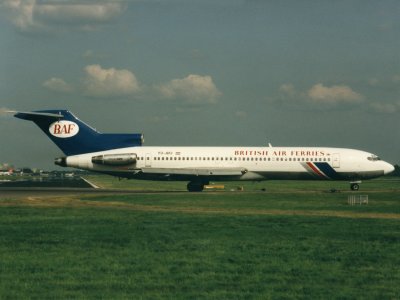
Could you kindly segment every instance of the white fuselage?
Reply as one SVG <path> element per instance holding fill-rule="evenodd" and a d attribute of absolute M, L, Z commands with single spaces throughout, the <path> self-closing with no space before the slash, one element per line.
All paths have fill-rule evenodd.
<path fill-rule="evenodd" d="M 393 171 L 393 166 L 370 153 L 358 150 L 338 148 L 308 147 L 174 147 L 146 147 L 142 146 L 117 149 L 93 153 L 89 153 L 66 157 L 64 162 L 65 166 L 94 171 L 122 177 L 152 180 L 187 180 L 191 181 L 200 180 L 204 182 L 211 180 L 257 180 L 280 179 L 326 179 L 354 181 L 378 177 Z"/>
<path fill-rule="evenodd" d="M 99 172 L 121 177 L 149 180 L 180 180 L 189 181 L 187 187 L 189 191 L 201 191 L 210 181 L 225 180 L 257 180 L 280 179 L 317 179 L 350 180 L 352 190 L 358 190 L 358 181 L 381 176 L 393 171 L 394 167 L 390 164 L 381 160 L 373 154 L 358 150 L 335 148 L 313 147 L 164 147 L 144 147 L 142 133 L 126 134 L 104 134 L 99 132 L 80 120 L 68 110 L 43 110 L 30 112 L 13 112 L 17 118 L 32 121 L 68 156 L 55 159 L 57 165 Z"/>

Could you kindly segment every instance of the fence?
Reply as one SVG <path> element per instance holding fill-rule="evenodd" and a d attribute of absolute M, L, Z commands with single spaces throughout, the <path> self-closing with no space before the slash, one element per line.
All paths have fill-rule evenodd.
<path fill-rule="evenodd" d="M 349 195 L 348 198 L 348 204 L 353 206 L 354 205 L 363 205 L 363 204 L 367 205 L 368 203 L 368 195 Z"/>

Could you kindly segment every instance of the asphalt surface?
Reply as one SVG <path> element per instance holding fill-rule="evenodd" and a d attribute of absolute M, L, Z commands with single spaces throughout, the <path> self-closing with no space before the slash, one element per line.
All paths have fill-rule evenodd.
<path fill-rule="evenodd" d="M 75 178 L 71 179 L 58 179 L 30 180 L 23 180 L 0 182 L 0 199 L 10 199 L 32 197 L 47 197 L 51 196 L 60 197 L 64 196 L 87 195 L 87 194 L 94 195 L 102 195 L 109 194 L 107 195 L 126 194 L 149 193 L 155 193 L 157 192 L 152 191 L 125 189 L 106 189 L 94 188 L 97 186 L 82 178 Z M 158 193 L 170 192 L 172 191 L 159 191 Z"/>
<path fill-rule="evenodd" d="M 6 187 L 2 187 L 0 190 L 0 199 L 13 198 L 29 197 L 52 196 L 74 195 L 79 194 L 84 194 L 101 193 L 103 190 L 98 191 L 98 193 L 96 189 L 88 188 L 36 188 L 31 187 L 27 188 L 21 187 L 16 188 Z"/>
<path fill-rule="evenodd" d="M 149 191 L 141 190 L 141 191 L 122 189 L 105 189 L 83 188 L 47 188 L 39 187 L 41 188 L 29 187 L 25 188 L 21 187 L 17 188 L 11 187 L 0 187 L 0 200 L 5 199 L 27 197 L 55 196 L 80 195 L 90 194 L 93 195 L 112 194 L 110 195 L 121 194 L 141 194 L 145 193 L 147 194 L 151 193 L 155 194 L 160 193 L 181 193 L 178 191 Z"/>

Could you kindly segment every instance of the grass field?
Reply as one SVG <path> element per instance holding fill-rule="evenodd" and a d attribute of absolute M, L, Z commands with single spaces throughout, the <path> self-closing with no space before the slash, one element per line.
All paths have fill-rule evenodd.
<path fill-rule="evenodd" d="M 344 181 L 280 181 L 275 181 L 248 182 L 244 181 L 224 182 L 216 182 L 215 185 L 224 185 L 226 191 L 237 191 L 241 186 L 246 191 L 260 191 L 264 189 L 269 192 L 285 192 L 310 191 L 314 190 L 319 192 L 334 189 L 345 192 L 350 191 L 350 186 L 348 182 Z M 141 191 L 187 191 L 186 186 L 187 182 L 156 182 L 152 181 L 119 179 L 115 177 L 100 175 L 91 175 L 84 177 L 102 188 L 108 188 L 127 189 Z M 379 179 L 364 181 L 360 185 L 360 192 L 368 191 L 375 192 L 379 192 L 383 190 L 390 191 L 400 191 L 400 178 L 394 177 L 386 177 Z"/>
<path fill-rule="evenodd" d="M 369 194 L 369 205 L 353 206 L 347 204 L 348 183 L 330 182 L 278 182 L 244 183 L 244 192 L 213 192 L 193 193 L 179 192 L 185 189 L 185 184 L 129 181 L 115 181 L 107 177 L 91 176 L 91 180 L 104 187 L 110 187 L 152 190 L 177 190 L 172 193 L 141 193 L 125 195 L 78 195 L 66 197 L 32 197 L 0 200 L 0 298 L 31 298 L 196 299 L 400 299 L 400 181 L 383 179 L 363 183 L 358 194 Z M 235 189 L 238 183 L 225 183 L 226 190 Z M 341 192 L 330 193 L 331 188 Z"/>

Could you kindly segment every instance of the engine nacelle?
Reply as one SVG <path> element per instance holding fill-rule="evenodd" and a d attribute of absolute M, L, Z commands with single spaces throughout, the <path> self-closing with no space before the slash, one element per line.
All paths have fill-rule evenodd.
<path fill-rule="evenodd" d="M 130 165 L 136 163 L 137 159 L 137 155 L 133 153 L 128 153 L 126 154 L 107 154 L 103 155 L 93 156 L 91 160 L 93 164 L 107 165 L 114 166 Z"/>

